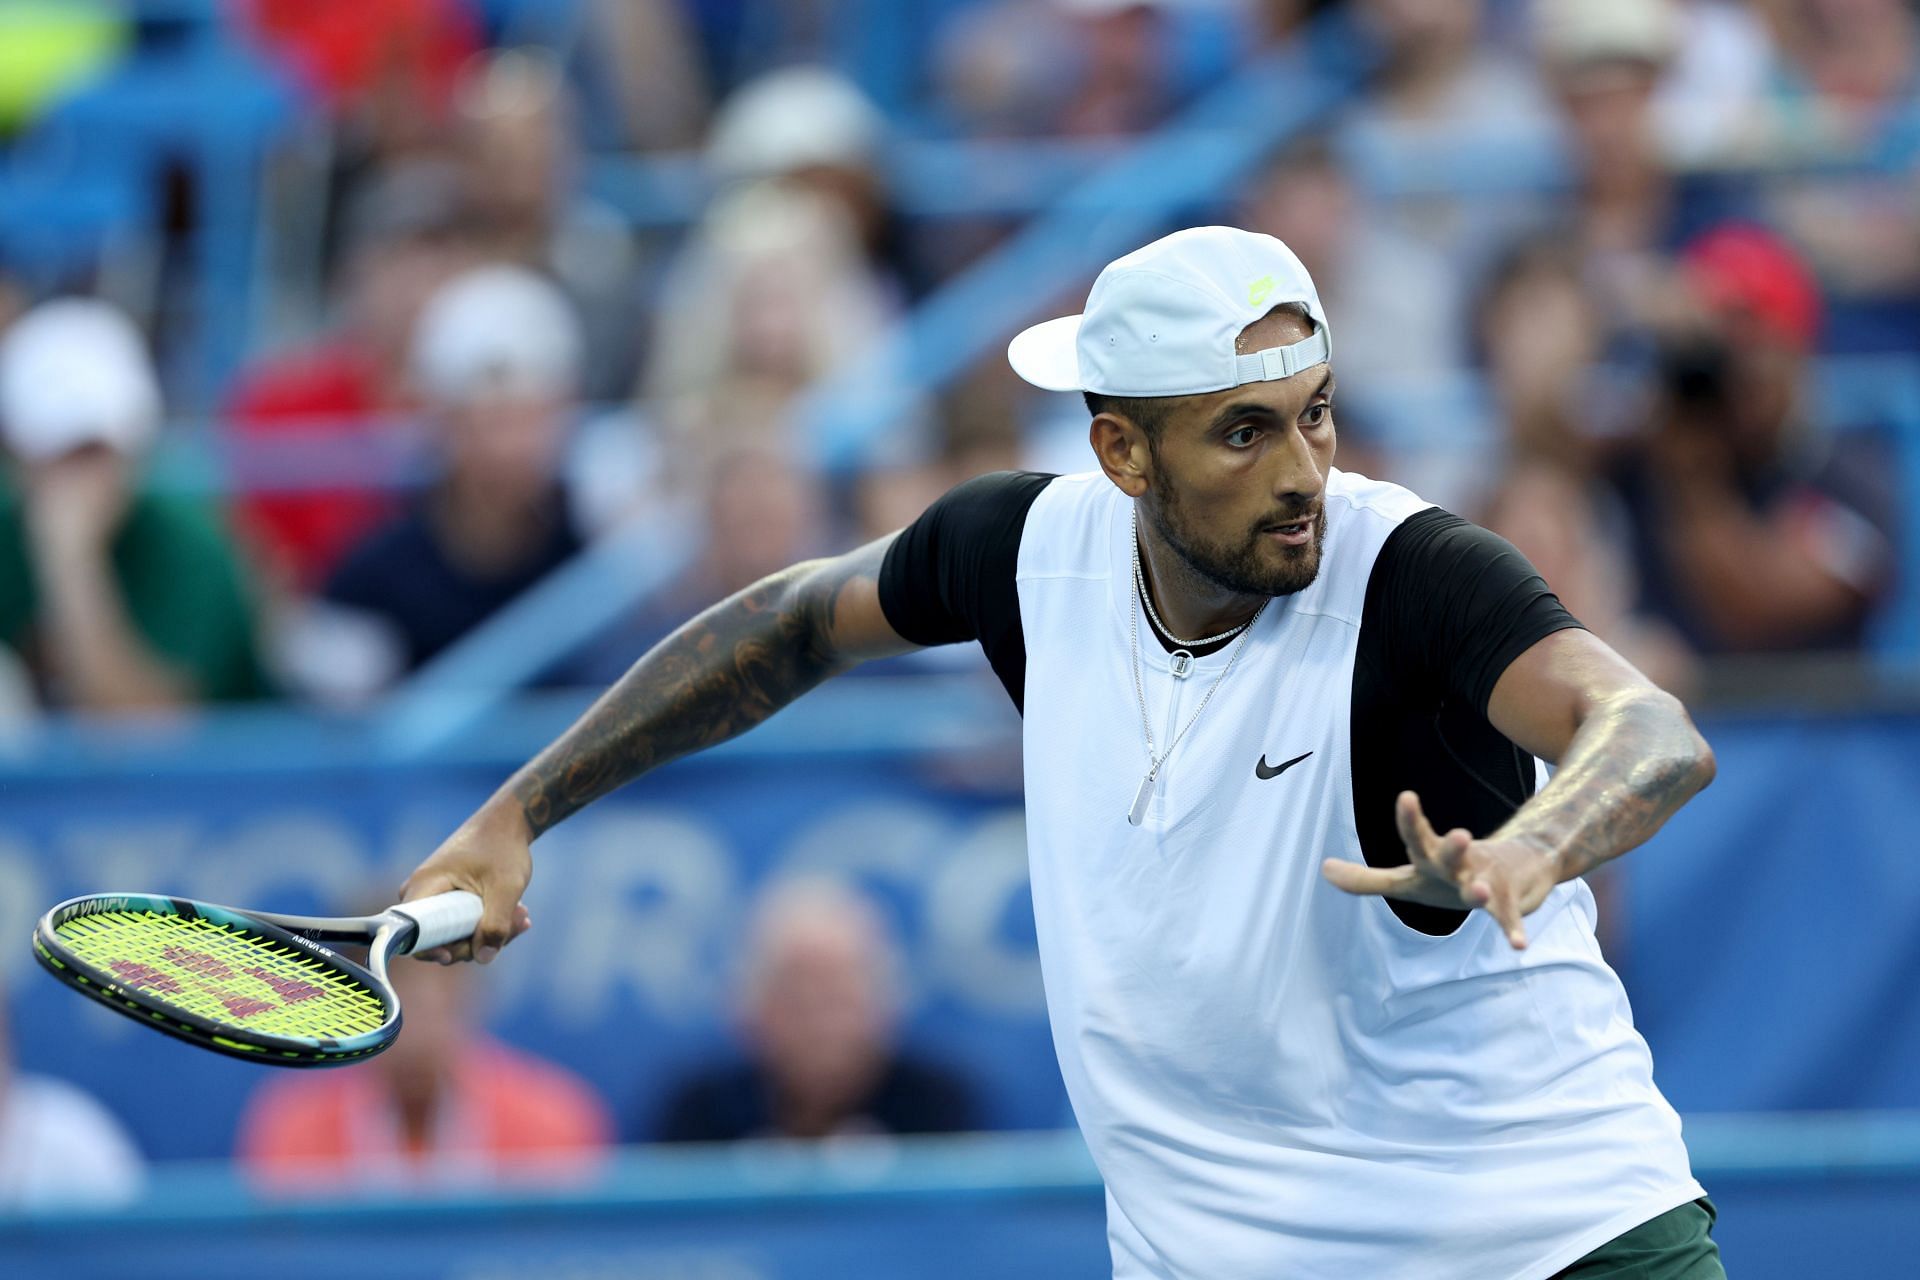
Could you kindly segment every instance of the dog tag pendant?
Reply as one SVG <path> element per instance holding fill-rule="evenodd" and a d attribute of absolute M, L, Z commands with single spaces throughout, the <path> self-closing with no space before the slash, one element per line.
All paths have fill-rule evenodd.
<path fill-rule="evenodd" d="M 1137 827 L 1142 824 L 1153 792 L 1155 780 L 1155 771 L 1150 771 L 1143 777 L 1127 816 L 1129 824 Z"/>
<path fill-rule="evenodd" d="M 1192 671 L 1193 655 L 1185 650 L 1179 650 L 1170 655 L 1170 664 L 1171 674 L 1178 679 L 1186 679 Z"/>

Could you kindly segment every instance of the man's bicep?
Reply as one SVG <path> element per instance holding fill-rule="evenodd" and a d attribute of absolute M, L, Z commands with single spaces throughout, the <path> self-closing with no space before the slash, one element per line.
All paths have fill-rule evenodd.
<path fill-rule="evenodd" d="M 920 647 L 899 634 L 881 605 L 879 581 L 884 558 L 898 534 L 890 534 L 842 555 L 808 564 L 795 587 L 819 609 L 821 642 L 835 666 L 846 666 L 904 653 Z"/>
<path fill-rule="evenodd" d="M 1508 664 L 1495 682 L 1487 703 L 1486 718 L 1499 732 L 1528 753 L 1558 764 L 1579 728 L 1593 708 L 1617 696 L 1644 691 L 1664 697 L 1648 679 L 1603 641 L 1584 629 L 1573 628 L 1555 631 L 1533 643 Z"/>

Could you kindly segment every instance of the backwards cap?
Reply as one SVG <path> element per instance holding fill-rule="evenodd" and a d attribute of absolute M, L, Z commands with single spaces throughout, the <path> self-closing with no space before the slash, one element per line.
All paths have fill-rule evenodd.
<path fill-rule="evenodd" d="M 1110 263 L 1095 281 L 1083 313 L 1037 324 L 1016 336 L 1007 349 L 1011 365 L 1024 380 L 1046 389 L 1128 397 L 1158 397 L 1197 394 L 1286 377 L 1331 359 L 1330 331 L 1317 291 L 1299 258 L 1277 237 L 1214 225 L 1176 232 Z M 1303 303 L 1314 324 L 1314 334 L 1296 343 L 1247 354 L 1235 352 L 1238 334 L 1276 307 L 1288 303 Z"/>

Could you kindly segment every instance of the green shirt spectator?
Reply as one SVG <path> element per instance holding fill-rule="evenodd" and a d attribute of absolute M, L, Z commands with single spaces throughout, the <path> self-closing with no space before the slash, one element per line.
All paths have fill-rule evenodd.
<path fill-rule="evenodd" d="M 224 530 L 206 508 L 183 499 L 147 494 L 133 496 L 109 549 L 112 569 L 132 625 L 157 656 L 187 682 L 193 695 L 210 701 L 262 697 L 268 690 L 256 649 L 253 609 L 243 571 Z M 42 670 L 35 639 L 38 593 L 19 494 L 12 486 L 0 485 L 0 640 L 18 651 L 35 671 Z"/>
<path fill-rule="evenodd" d="M 0 489 L 0 642 L 18 647 L 50 702 L 91 711 L 160 709 L 201 701 L 256 696 L 264 691 L 247 592 L 230 542 L 207 513 L 183 501 L 141 493 L 136 482 L 140 458 L 156 433 L 162 410 L 158 385 L 140 333 L 125 315 L 97 299 L 62 299 L 41 304 L 15 321 L 0 340 L 0 436 L 9 462 Z"/>

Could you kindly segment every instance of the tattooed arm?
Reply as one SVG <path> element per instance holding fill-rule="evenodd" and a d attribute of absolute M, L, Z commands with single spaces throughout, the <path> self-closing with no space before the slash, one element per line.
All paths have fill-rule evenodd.
<path fill-rule="evenodd" d="M 880 608 L 877 577 L 891 536 L 834 559 L 806 562 L 772 576 L 698 615 L 638 660 L 569 730 L 518 772 L 415 871 L 402 892 L 407 899 L 458 888 L 481 893 L 487 912 L 473 942 L 432 954 L 443 961 L 473 956 L 483 963 L 529 924 L 519 898 L 531 876 L 530 844 L 536 837 L 584 806 L 659 765 L 736 737 L 825 680 L 861 662 L 914 648 L 895 633 Z"/>
<path fill-rule="evenodd" d="M 1477 840 L 1463 828 L 1436 834 L 1412 791 L 1399 795 L 1395 816 L 1410 859 L 1405 867 L 1383 869 L 1330 859 L 1322 866 L 1326 879 L 1350 893 L 1383 895 L 1452 908 L 1484 908 L 1497 918 L 1515 948 L 1527 945 L 1522 917 L 1540 905 L 1554 885 L 1579 875 L 1645 842 L 1715 775 L 1714 756 L 1677 699 L 1656 688 L 1602 642 L 1583 630 L 1560 630 L 1523 652 L 1498 679 L 1488 704 L 1488 718 L 1498 730 L 1525 750 L 1559 765 L 1552 781 L 1496 832 Z"/>

